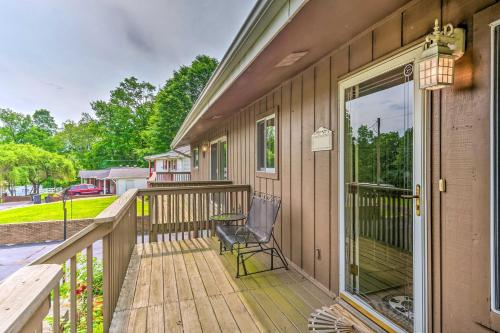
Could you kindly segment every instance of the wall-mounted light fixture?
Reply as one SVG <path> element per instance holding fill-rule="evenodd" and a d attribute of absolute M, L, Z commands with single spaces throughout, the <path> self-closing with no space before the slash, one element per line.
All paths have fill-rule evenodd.
<path fill-rule="evenodd" d="M 207 152 L 209 147 L 209 143 L 207 142 L 203 142 L 201 145 L 201 149 L 203 157 L 205 157 L 205 153 Z"/>
<path fill-rule="evenodd" d="M 421 89 L 431 90 L 440 89 L 453 84 L 455 71 L 455 61 L 464 55 L 465 49 L 465 30 L 461 28 L 454 28 L 452 24 L 448 24 L 441 30 L 438 19 L 436 19 L 433 33 L 426 36 L 424 47 L 419 63 L 420 85 Z"/>

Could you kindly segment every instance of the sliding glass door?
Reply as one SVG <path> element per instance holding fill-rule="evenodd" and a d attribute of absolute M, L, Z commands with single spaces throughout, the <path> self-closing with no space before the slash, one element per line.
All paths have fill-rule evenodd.
<path fill-rule="evenodd" d="M 228 175 L 227 174 L 227 139 L 224 137 L 211 142 L 210 149 L 210 174 L 211 180 L 226 180 Z"/>

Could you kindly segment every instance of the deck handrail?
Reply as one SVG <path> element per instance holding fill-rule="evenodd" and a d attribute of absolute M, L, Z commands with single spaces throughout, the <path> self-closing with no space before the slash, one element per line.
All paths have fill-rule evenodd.
<path fill-rule="evenodd" d="M 148 187 L 174 187 L 197 186 L 202 186 L 223 185 L 227 185 L 232 184 L 232 181 L 226 180 L 216 180 L 194 181 L 161 181 L 155 180 L 157 181 L 148 181 Z"/>
<path fill-rule="evenodd" d="M 156 171 L 155 174 L 155 178 L 150 181 L 167 182 L 184 182 L 191 181 L 191 172 L 189 171 L 163 170 L 165 171 Z"/>
<path fill-rule="evenodd" d="M 52 294 L 53 301 L 46 303 L 52 305 L 53 332 L 61 332 L 61 320 L 64 316 L 61 309 L 60 280 L 69 281 L 69 308 L 68 312 L 71 332 L 76 332 L 79 318 L 77 311 L 78 295 L 84 292 L 87 297 L 86 332 L 93 332 L 94 278 L 94 267 L 93 244 L 102 240 L 103 247 L 103 331 L 108 332 L 131 256 L 137 243 L 158 240 L 211 236 L 215 227 L 209 216 L 227 210 L 247 212 L 251 189 L 249 185 L 233 185 L 229 182 L 219 183 L 210 182 L 184 182 L 175 187 L 164 187 L 128 190 L 95 218 L 94 223 L 88 226 L 33 262 L 28 267 L 35 270 L 49 265 L 61 270 L 69 264 L 69 269 L 54 281 L 44 287 L 46 299 Z M 47 312 L 25 311 L 17 314 L 34 324 L 32 331 L 37 333 Z M 77 269 L 87 269 L 86 291 L 77 285 Z M 26 302 L 32 302 L 36 295 L 26 294 Z M 84 266 L 76 256 L 81 254 L 86 256 Z M 0 307 L 0 318 L 5 312 Z M 44 311 L 50 307 L 44 303 Z M 33 275 L 27 281 L 32 283 Z M 21 332 L 17 328 L 11 332 Z M 1 296 L 3 287 L 2 283 L 0 290 Z"/>
<path fill-rule="evenodd" d="M 31 332 L 36 331 L 42 332 L 41 322 L 48 312 L 49 308 L 51 290 L 55 287 L 62 276 L 62 268 L 58 265 L 36 265 L 24 267 L 14 273 L 1 283 L 0 287 L 3 292 L 0 297 L 0 332 Z"/>

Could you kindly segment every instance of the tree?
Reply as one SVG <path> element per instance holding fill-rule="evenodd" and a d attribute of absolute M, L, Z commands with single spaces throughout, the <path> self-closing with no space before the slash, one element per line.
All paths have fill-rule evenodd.
<path fill-rule="evenodd" d="M 99 167 L 103 167 L 121 165 L 136 165 L 144 163 L 143 156 L 144 147 L 148 146 L 147 138 L 142 135 L 146 128 L 152 111 L 152 105 L 156 90 L 154 86 L 146 82 L 140 82 L 134 77 L 123 80 L 116 89 L 112 91 L 109 101 L 95 101 L 90 104 L 95 113 L 100 136 L 93 146 L 92 151 L 93 159 L 101 161 Z"/>
<path fill-rule="evenodd" d="M 10 149 L 10 146 L 4 145 L 0 145 L 0 182 L 6 183 L 7 188 L 11 195 L 15 195 L 15 186 L 19 185 L 23 185 L 27 184 L 27 180 L 26 173 L 18 167 L 18 156 L 14 150 Z"/>
<path fill-rule="evenodd" d="M 55 134 L 54 140 L 58 142 L 60 147 L 59 152 L 63 154 L 68 158 L 74 161 L 75 166 L 79 168 L 94 168 L 99 163 L 93 160 L 93 147 L 99 139 L 99 133 L 97 121 L 87 113 L 83 113 L 81 119 L 77 122 L 69 120 L 63 123 L 61 131 Z"/>
<path fill-rule="evenodd" d="M 177 71 L 175 71 L 172 78 L 168 80 L 158 93 L 155 99 L 153 107 L 153 113 L 149 121 L 148 131 L 144 135 L 149 138 L 149 153 L 157 153 L 168 150 L 175 135 L 179 129 L 186 116 L 200 95 L 218 64 L 217 60 L 205 55 L 198 55 L 190 66 L 183 66 Z"/>
<path fill-rule="evenodd" d="M 21 143 L 25 140 L 26 134 L 32 126 L 32 121 L 30 116 L 26 116 L 20 113 L 13 111 L 9 109 L 0 109 L 0 122 L 2 126 L 0 128 L 0 142 L 5 143 Z"/>
<path fill-rule="evenodd" d="M 49 135 L 54 135 L 56 132 L 58 127 L 57 126 L 53 117 L 48 110 L 44 109 L 40 109 L 35 111 L 32 118 L 33 120 L 33 125 L 42 131 L 48 134 Z"/>
<path fill-rule="evenodd" d="M 24 177 L 32 184 L 34 193 L 39 193 L 39 188 L 42 183 L 52 179 L 53 182 L 66 183 L 72 181 L 75 176 L 75 168 L 70 160 L 59 154 L 49 152 L 29 144 L 17 144 L 12 143 L 0 145 L 0 170 L 2 171 L 3 179 L 9 180 L 9 177 Z"/>
<path fill-rule="evenodd" d="M 58 147 L 57 142 L 53 140 L 53 136 L 57 129 L 54 119 L 48 110 L 43 109 L 35 111 L 33 117 L 7 109 L 0 109 L 0 121 L 2 125 L 0 128 L 0 143 L 8 143 L 31 144 L 41 147 L 46 150 L 52 151 L 56 151 Z"/>

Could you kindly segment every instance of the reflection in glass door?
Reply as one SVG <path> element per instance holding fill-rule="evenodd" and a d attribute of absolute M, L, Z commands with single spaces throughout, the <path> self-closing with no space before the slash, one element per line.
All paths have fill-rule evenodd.
<path fill-rule="evenodd" d="M 413 331 L 414 311 L 413 307 L 414 279 L 413 227 L 414 217 L 413 186 L 414 176 L 413 163 L 414 151 L 413 147 L 414 91 L 413 68 L 412 64 L 407 64 L 347 88 L 344 92 L 344 194 L 345 250 L 344 289 L 349 293 L 359 298 L 372 309 L 406 331 Z"/>

